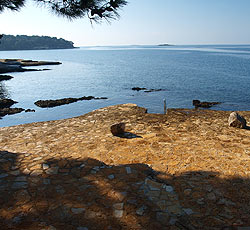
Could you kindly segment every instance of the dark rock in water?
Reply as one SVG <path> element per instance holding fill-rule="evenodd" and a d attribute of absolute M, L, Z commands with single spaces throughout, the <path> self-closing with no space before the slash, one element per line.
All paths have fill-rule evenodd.
<path fill-rule="evenodd" d="M 105 100 L 109 98 L 106 97 L 97 97 L 93 99 L 97 100 Z"/>
<path fill-rule="evenodd" d="M 205 108 L 210 108 L 215 105 L 220 104 L 222 103 L 218 102 L 202 102 L 198 100 L 193 100 L 193 104 L 196 108 L 200 107 Z"/>
<path fill-rule="evenodd" d="M 8 75 L 0 75 L 0 81 L 7 80 L 9 80 L 13 78 L 12 76 Z"/>
<path fill-rule="evenodd" d="M 35 112 L 35 110 L 33 109 L 26 109 L 25 112 Z"/>
<path fill-rule="evenodd" d="M 35 102 L 35 106 L 36 105 L 43 108 L 54 107 L 66 104 L 75 103 L 73 102 L 79 101 L 75 98 L 62 98 L 64 99 L 50 100 L 39 100 Z"/>
<path fill-rule="evenodd" d="M 131 89 L 135 91 L 148 90 L 146 88 L 134 87 Z"/>
<path fill-rule="evenodd" d="M 6 115 L 10 115 L 22 112 L 23 111 L 25 110 L 22 108 L 2 108 L 4 109 L 0 109 L 0 117 L 2 117 Z"/>
<path fill-rule="evenodd" d="M 0 99 L 0 109 L 4 108 L 8 108 L 12 106 L 13 104 L 17 103 L 17 102 L 10 99 Z"/>
<path fill-rule="evenodd" d="M 229 117 L 228 122 L 229 126 L 231 127 L 242 128 L 242 129 L 246 128 L 246 122 L 245 118 L 241 116 L 237 113 L 236 112 L 232 112 Z"/>
<path fill-rule="evenodd" d="M 150 89 L 137 87 L 133 87 L 132 90 L 136 91 L 140 91 L 144 90 L 144 92 L 149 93 L 150 92 L 154 92 L 163 91 L 163 89 Z"/>
<path fill-rule="evenodd" d="M 198 107 L 200 104 L 201 103 L 200 100 L 193 100 L 193 106 Z"/>
<path fill-rule="evenodd" d="M 0 61 L 0 73 L 16 72 L 24 72 L 24 69 L 20 66 L 22 65 L 12 65 L 4 63 L 1 63 Z"/>
<path fill-rule="evenodd" d="M 80 98 L 73 98 L 77 100 L 75 101 L 82 100 L 91 100 L 96 98 L 92 96 L 84 96 Z"/>
<path fill-rule="evenodd" d="M 110 127 L 111 133 L 115 136 L 123 135 L 125 131 L 125 123 L 117 123 L 119 124 L 115 124 Z"/>
<path fill-rule="evenodd" d="M 149 92 L 154 92 L 163 91 L 163 89 L 149 89 L 151 90 L 147 90 L 143 91 L 148 93 Z"/>
<path fill-rule="evenodd" d="M 54 107 L 63 105 L 72 103 L 83 100 L 92 100 L 109 99 L 105 97 L 96 97 L 98 98 L 91 96 L 82 96 L 84 97 L 76 98 L 66 98 L 54 100 L 39 100 L 34 103 L 36 105 L 43 108 Z"/>

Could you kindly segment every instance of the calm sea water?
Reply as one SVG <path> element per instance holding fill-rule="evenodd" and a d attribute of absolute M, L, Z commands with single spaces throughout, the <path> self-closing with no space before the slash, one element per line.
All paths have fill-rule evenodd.
<path fill-rule="evenodd" d="M 33 122 L 68 118 L 80 115 L 105 106 L 124 103 L 135 103 L 148 109 L 152 113 L 163 113 L 163 99 L 166 99 L 168 108 L 193 108 L 191 100 L 196 99 L 207 101 L 218 101 L 223 103 L 212 108 L 219 110 L 250 110 L 250 45 L 219 45 L 217 46 L 174 46 L 168 47 L 146 46 L 104 47 L 88 47 L 70 50 L 48 50 L 26 51 L 0 51 L 0 58 L 18 58 L 38 60 L 59 61 L 64 64 L 57 66 L 44 66 L 38 68 L 51 68 L 51 71 L 13 73 L 14 79 L 0 83 L 0 91 L 1 97 L 11 98 L 19 103 L 14 106 L 29 109 L 36 109 L 35 113 L 22 113 L 3 117 L 0 121 L 0 127 Z M 58 99 L 68 97 L 80 97 L 89 95 L 99 97 L 108 97 L 108 100 L 81 101 L 71 104 L 53 108 L 43 109 L 34 105 L 35 101 L 42 99 Z M 147 93 L 143 92 L 135 92 L 130 89 L 134 87 L 145 87 L 151 89 L 164 89 L 164 91 Z"/>

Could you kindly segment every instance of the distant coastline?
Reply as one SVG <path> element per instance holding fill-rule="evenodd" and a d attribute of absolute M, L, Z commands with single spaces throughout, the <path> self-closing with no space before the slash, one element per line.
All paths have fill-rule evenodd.
<path fill-rule="evenodd" d="M 64 39 L 60 38 L 45 36 L 35 36 L 19 35 L 15 36 L 11 35 L 3 35 L 2 39 L 0 39 L 0 51 L 22 50 L 37 50 L 58 49 L 72 49 L 77 48 L 79 47 L 74 47 L 74 43 L 72 41 L 68 41 Z"/>

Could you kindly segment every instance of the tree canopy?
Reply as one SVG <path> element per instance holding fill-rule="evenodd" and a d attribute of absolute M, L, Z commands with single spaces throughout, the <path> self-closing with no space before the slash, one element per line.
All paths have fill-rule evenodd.
<path fill-rule="evenodd" d="M 71 19 L 80 18 L 87 16 L 90 19 L 96 21 L 100 21 L 103 19 L 107 20 L 112 19 L 119 17 L 118 10 L 122 7 L 127 4 L 127 0 L 33 0 L 33 1 L 45 6 L 49 8 L 50 10 L 58 15 L 65 16 Z M 17 11 L 24 7 L 27 0 L 0 0 L 0 13 L 6 9 Z"/>
<path fill-rule="evenodd" d="M 0 47 L 0 51 L 5 50 L 25 50 L 46 49 L 70 49 L 75 48 L 73 44 L 73 42 L 62 39 L 63 38 L 57 39 L 56 37 L 42 36 L 33 36 L 19 35 L 15 36 L 11 35 L 4 35 L 1 41 Z"/>

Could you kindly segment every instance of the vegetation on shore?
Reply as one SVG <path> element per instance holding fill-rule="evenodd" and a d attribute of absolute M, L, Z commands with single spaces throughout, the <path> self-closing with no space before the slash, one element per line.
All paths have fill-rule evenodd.
<path fill-rule="evenodd" d="M 1 40 L 0 47 L 0 51 L 7 50 L 28 50 L 49 49 L 70 49 L 75 48 L 72 41 L 68 41 L 64 39 L 61 38 L 59 39 L 55 37 L 43 36 L 35 36 L 19 35 L 15 36 L 11 35 L 4 35 Z"/>

